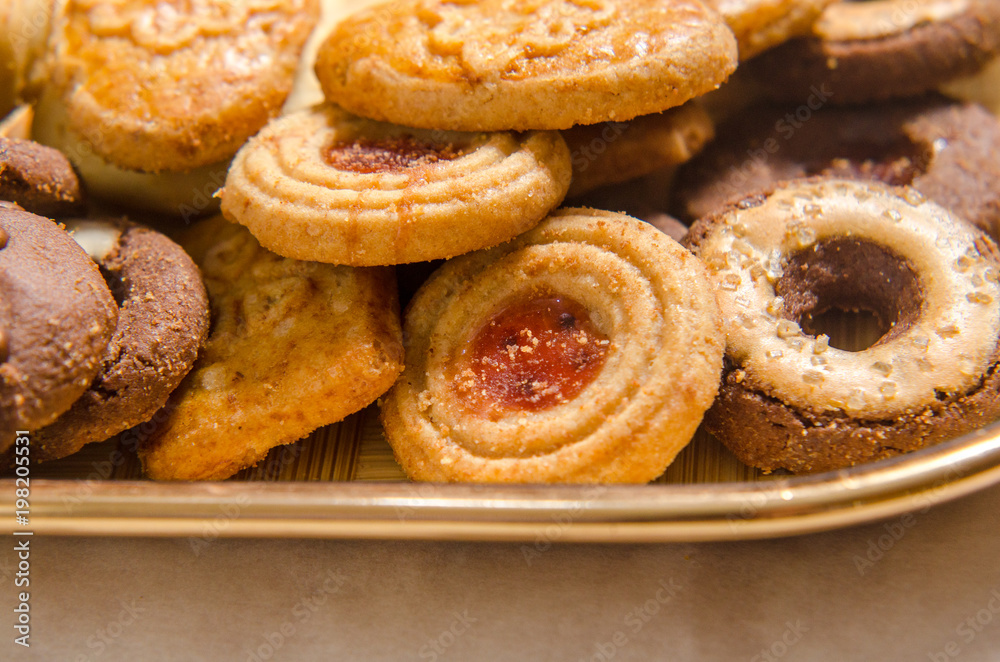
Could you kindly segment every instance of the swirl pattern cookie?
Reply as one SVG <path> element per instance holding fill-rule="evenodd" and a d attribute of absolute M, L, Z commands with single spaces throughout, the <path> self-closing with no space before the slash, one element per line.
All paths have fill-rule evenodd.
<path fill-rule="evenodd" d="M 101 367 L 101 359 L 118 321 L 118 308 L 97 267 L 68 234 L 51 221 L 10 206 L 0 205 L 0 367 L 0 453 L 13 443 L 16 430 L 34 430 L 55 420 L 86 390 Z"/>
<path fill-rule="evenodd" d="M 955 79 L 976 73 L 1000 53 L 1000 4 L 994 0 L 880 0 L 864 2 L 849 0 L 830 5 L 816 23 L 813 36 L 792 41 L 768 52 L 748 64 L 747 71 L 765 86 L 770 96 L 779 100 L 800 101 L 806 99 L 816 87 L 829 89 L 831 103 L 849 104 L 920 95 Z"/>
<path fill-rule="evenodd" d="M 563 140 L 557 132 L 499 133 L 478 134 L 410 129 L 355 117 L 334 106 L 326 106 L 276 119 L 238 153 L 221 193 L 223 214 L 247 227 L 266 248 L 286 257 L 357 266 L 389 265 L 448 257 L 501 243 L 537 224 L 564 197 L 570 181 L 570 156 Z"/>
<path fill-rule="evenodd" d="M 717 391 L 723 347 L 718 307 L 703 264 L 647 223 L 617 213 L 563 208 L 533 230 L 500 247 L 463 256 L 445 264 L 419 291 L 406 312 L 405 331 L 408 341 L 405 372 L 383 401 L 382 416 L 387 438 L 406 473 L 414 480 L 500 482 L 646 482 L 657 477 L 689 441 Z"/>
<path fill-rule="evenodd" d="M 719 397 L 706 417 L 706 427 L 746 463 L 768 470 L 784 468 L 797 472 L 824 471 L 896 455 L 970 431 L 1000 417 L 1000 399 L 997 395 L 1000 327 L 1000 255 L 993 240 L 912 190 L 846 180 L 808 180 L 787 183 L 766 194 L 750 198 L 694 225 L 686 240 L 713 272 L 726 325 L 728 363 Z M 874 344 L 857 352 L 838 349 L 814 324 L 826 310 L 869 311 L 885 332 Z"/>
<path fill-rule="evenodd" d="M 107 439 L 152 417 L 192 367 L 208 332 L 209 323 L 208 300 L 198 269 L 181 247 L 158 232 L 122 221 L 75 220 L 66 223 L 74 238 L 100 267 L 113 292 L 120 301 L 118 324 L 102 359 L 101 369 L 85 393 L 53 423 L 35 432 L 32 439 L 33 457 L 39 461 L 64 457 L 76 452 L 86 444 Z"/>
<path fill-rule="evenodd" d="M 65 107 L 69 130 L 104 160 L 123 169 L 145 172 L 186 171 L 226 159 L 278 112 L 291 88 L 293 75 L 303 45 L 319 13 L 317 0 L 173 0 L 154 2 L 143 0 L 71 0 L 54 20 L 52 44 L 47 63 L 47 102 Z"/>
<path fill-rule="evenodd" d="M 354 15 L 338 25 L 319 50 L 315 69 L 327 98 L 364 117 L 415 127 L 469 131 L 567 129 L 575 125 L 625 120 L 674 107 L 717 87 L 736 68 L 736 41 L 719 16 L 696 0 L 665 0 L 651 4 L 642 0 L 488 0 L 473 3 L 421 0 L 382 5 Z"/>
<path fill-rule="evenodd" d="M 1000 121 L 981 107 L 935 97 L 858 107 L 830 107 L 816 111 L 806 122 L 799 122 L 791 108 L 761 105 L 748 110 L 743 117 L 720 128 L 720 139 L 681 170 L 675 193 L 683 215 L 693 220 L 717 211 L 755 192 L 769 189 L 784 180 L 815 175 L 883 181 L 888 184 L 910 186 L 995 237 L 1000 236 L 1000 164 L 996 156 L 1000 151 Z"/>
<path fill-rule="evenodd" d="M 212 310 L 212 325 L 207 342 L 192 371 L 168 400 L 161 420 L 139 446 L 139 455 L 146 475 L 157 480 L 220 480 L 257 463 L 275 446 L 291 443 L 368 405 L 389 388 L 402 369 L 403 350 L 395 283 L 391 269 L 357 269 L 287 259 L 263 249 L 246 229 L 216 217 L 194 226 L 180 242 L 202 270 Z"/>

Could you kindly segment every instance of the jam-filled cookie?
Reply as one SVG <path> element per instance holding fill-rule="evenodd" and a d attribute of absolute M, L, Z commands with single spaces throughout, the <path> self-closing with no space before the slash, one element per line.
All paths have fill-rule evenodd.
<path fill-rule="evenodd" d="M 674 107 L 717 87 L 736 68 L 736 40 L 719 15 L 696 0 L 664 0 L 654 3 L 643 0 L 485 0 L 481 2 L 448 2 L 444 0 L 397 1 L 358 13 L 339 24 L 319 50 L 315 69 L 327 98 L 362 116 L 417 127 L 470 131 L 491 130 L 567 129 L 575 125 L 624 120 Z"/>
<path fill-rule="evenodd" d="M 101 359 L 118 321 L 118 308 L 96 265 L 68 234 L 53 222 L 9 205 L 0 204 L 0 453 L 12 444 L 17 430 L 34 430 L 55 420 L 86 390 L 101 367 Z"/>
<path fill-rule="evenodd" d="M 739 47 L 739 60 L 745 61 L 792 38 L 809 34 L 816 20 L 825 8 L 837 0 L 706 0 L 706 4 L 718 10 L 735 34 Z"/>
<path fill-rule="evenodd" d="M 419 130 L 359 118 L 331 105 L 279 118 L 241 149 L 221 191 L 223 215 L 248 227 L 263 246 L 285 257 L 356 266 L 389 265 L 449 257 L 506 241 L 537 224 L 564 196 L 570 183 L 570 155 L 559 132 L 524 132 L 471 133 Z"/>
<path fill-rule="evenodd" d="M 799 121 L 793 108 L 760 105 L 745 112 L 743 117 L 720 127 L 719 140 L 682 169 L 675 189 L 681 215 L 693 219 L 712 213 L 757 191 L 771 188 L 781 180 L 817 175 L 877 180 L 894 185 L 908 185 L 994 236 L 1000 236 L 1000 146 L 1000 121 L 978 105 L 953 102 L 937 97 L 851 108 L 831 107 L 812 113 L 806 121 Z"/>
<path fill-rule="evenodd" d="M 406 313 L 406 370 L 383 401 L 382 416 L 387 438 L 405 472 L 415 480 L 501 482 L 644 482 L 657 478 L 691 438 L 718 388 L 724 340 L 715 296 L 703 264 L 657 229 L 619 213 L 565 208 L 511 243 L 449 260 L 417 293 Z"/>
<path fill-rule="evenodd" d="M 726 366 L 718 399 L 705 417 L 705 426 L 743 461 L 769 471 L 780 468 L 802 473 L 830 470 L 898 455 L 976 429 L 1000 417 L 1000 353 L 997 346 L 1000 335 L 1000 255 L 993 240 L 910 188 L 892 188 L 876 183 L 832 179 L 792 181 L 696 223 L 686 240 L 710 268 L 718 289 L 727 335 Z M 885 334 L 869 347 L 851 352 L 831 345 L 820 320 L 830 311 L 866 311 L 875 317 Z"/>
<path fill-rule="evenodd" d="M 83 195 L 78 178 L 67 158 L 60 151 L 29 141 L 0 137 L 0 199 L 14 202 L 27 211 L 50 218 L 58 218 L 82 211 Z"/>
<path fill-rule="evenodd" d="M 123 221 L 89 219 L 68 221 L 67 228 L 100 268 L 119 304 L 119 316 L 115 332 L 103 355 L 101 369 L 88 388 L 55 422 L 35 432 L 32 438 L 33 457 L 38 460 L 54 459 L 76 453 L 84 444 L 103 440 L 150 419 L 191 369 L 208 332 L 209 323 L 208 300 L 198 269 L 181 247 L 159 232 Z"/>
<path fill-rule="evenodd" d="M 774 99 L 802 101 L 818 88 L 829 90 L 829 101 L 836 104 L 857 103 L 918 95 L 935 89 L 951 80 L 976 73 L 1000 53 L 1000 3 L 995 0 L 878 0 L 870 1 L 846 0 L 828 6 L 814 27 L 812 36 L 791 41 L 760 56 L 748 65 L 748 72 L 763 84 Z"/>
<path fill-rule="evenodd" d="M 212 324 L 207 343 L 191 371 L 162 409 L 163 419 L 142 442 L 138 451 L 146 475 L 161 480 L 220 480 L 257 463 L 275 446 L 291 443 L 368 405 L 389 388 L 401 370 L 403 351 L 395 281 L 390 268 L 359 269 L 283 258 L 262 248 L 246 229 L 217 217 L 198 223 L 180 241 L 202 270 L 210 301 Z"/>
<path fill-rule="evenodd" d="M 681 165 L 698 153 L 714 136 L 714 124 L 700 103 L 693 101 L 682 106 L 660 113 L 638 117 L 627 122 L 613 122 L 574 127 L 562 132 L 570 152 L 573 171 L 568 196 L 573 197 L 605 185 L 622 182 L 651 173 L 662 168 Z"/>

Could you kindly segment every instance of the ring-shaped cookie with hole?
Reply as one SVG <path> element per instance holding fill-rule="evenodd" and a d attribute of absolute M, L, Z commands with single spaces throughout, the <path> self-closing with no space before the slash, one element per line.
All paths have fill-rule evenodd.
<path fill-rule="evenodd" d="M 717 13 L 695 0 L 586 0 L 484 0 L 480 2 L 450 2 L 443 0 L 389 2 L 355 14 L 339 24 L 320 48 L 315 69 L 327 99 L 359 115 L 409 126 L 470 131 L 565 129 L 575 125 L 625 120 L 674 107 L 718 87 L 736 68 L 737 50 L 734 36 Z"/>
<path fill-rule="evenodd" d="M 279 118 L 241 149 L 230 170 L 221 194 L 223 215 L 248 227 L 263 246 L 285 257 L 356 266 L 389 265 L 445 258 L 498 244 L 533 227 L 562 200 L 569 186 L 571 174 L 569 151 L 558 132 L 517 132 L 474 133 L 419 130 L 363 119 L 330 105 Z"/>
<path fill-rule="evenodd" d="M 897 455 L 976 429 L 1000 417 L 998 338 L 1000 334 L 1000 256 L 992 239 L 912 189 L 846 180 L 818 179 L 791 181 L 695 223 L 685 240 L 707 264 L 717 285 L 727 333 L 727 366 L 718 398 L 704 424 L 744 462 L 768 470 L 782 468 L 797 472 L 825 471 Z M 866 311 L 876 317 L 884 334 L 872 345 L 856 352 L 834 347 L 814 324 L 830 311 Z"/>
<path fill-rule="evenodd" d="M 952 80 L 977 73 L 1000 53 L 1000 4 L 994 0 L 880 0 L 868 1 L 848 0 L 827 6 L 814 28 L 812 36 L 791 41 L 760 56 L 748 65 L 747 72 L 764 85 L 769 95 L 776 99 L 802 101 L 819 90 L 834 104 L 850 104 L 917 95 L 935 89 Z"/>
<path fill-rule="evenodd" d="M 690 440 L 717 391 L 724 343 L 715 295 L 703 265 L 678 244 L 648 224 L 622 214 L 584 209 L 560 209 L 530 232 L 503 246 L 462 256 L 443 265 L 419 291 L 408 308 L 403 328 L 408 341 L 405 372 L 381 404 L 386 436 L 405 472 L 414 480 L 528 483 L 642 483 L 657 478 Z"/>

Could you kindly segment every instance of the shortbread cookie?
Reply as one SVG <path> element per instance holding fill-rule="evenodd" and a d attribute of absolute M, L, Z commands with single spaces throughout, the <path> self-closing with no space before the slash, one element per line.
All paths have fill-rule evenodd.
<path fill-rule="evenodd" d="M 879 180 L 892 185 L 908 185 L 994 236 L 1000 235 L 1000 121 L 978 105 L 957 103 L 938 97 L 858 107 L 829 107 L 810 114 L 808 121 L 799 121 L 793 107 L 757 106 L 744 113 L 744 117 L 720 128 L 720 139 L 682 170 L 676 190 L 683 216 L 695 220 L 757 191 L 771 188 L 781 180 L 817 175 Z"/>
<path fill-rule="evenodd" d="M 115 332 L 103 356 L 101 370 L 83 395 L 53 423 L 35 432 L 32 438 L 33 456 L 36 460 L 56 459 L 75 453 L 85 444 L 106 439 L 151 418 L 190 370 L 208 333 L 209 313 L 207 296 L 197 267 L 180 246 L 158 232 L 126 222 L 90 219 L 67 221 L 67 228 L 99 266 L 113 293 L 120 302 L 119 317 Z"/>
<path fill-rule="evenodd" d="M 68 159 L 59 151 L 34 142 L 0 137 L 0 199 L 15 202 L 24 209 L 33 213 L 51 218 L 63 217 L 82 211 L 83 197 L 79 181 Z"/>
<path fill-rule="evenodd" d="M 0 209 L 0 453 L 12 444 L 17 430 L 34 430 L 55 420 L 86 390 L 101 366 L 101 359 L 117 323 L 118 308 L 97 267 L 67 233 L 51 221 L 4 204 Z"/>
<path fill-rule="evenodd" d="M 70 0 L 54 22 L 47 68 L 49 93 L 44 101 L 65 106 L 69 131 L 106 162 L 125 169 L 144 172 L 187 171 L 231 157 L 244 142 L 278 112 L 290 90 L 294 71 L 303 45 L 318 16 L 318 0 L 172 0 L 153 2 L 146 0 Z"/>
<path fill-rule="evenodd" d="M 629 121 L 574 127 L 563 132 L 571 157 L 573 174 L 568 196 L 576 196 L 598 187 L 621 182 L 648 174 L 662 168 L 679 165 L 686 162 L 699 152 L 714 136 L 714 125 L 701 105 L 694 101 L 658 114 L 642 116 Z"/>
<path fill-rule="evenodd" d="M 562 137 L 556 132 L 507 132 L 475 134 L 411 129 L 358 118 L 332 105 L 287 116 L 272 122 L 237 154 L 221 194 L 224 215 L 248 227 L 264 247 L 286 257 L 357 266 L 387 265 L 449 257 L 503 242 L 536 225 L 564 197 L 570 181 L 570 157 Z"/>
<path fill-rule="evenodd" d="M 768 470 L 782 468 L 797 472 L 825 471 L 894 456 L 971 431 L 1000 417 L 998 337 L 1000 333 L 1000 253 L 990 238 L 910 188 L 890 188 L 879 183 L 829 179 L 788 182 L 765 194 L 753 196 L 693 226 L 687 240 L 713 273 L 726 326 L 727 366 L 719 397 L 705 418 L 705 426 L 746 463 Z M 829 310 L 868 311 L 877 319 L 884 333 L 872 346 L 851 351 L 831 346 L 829 337 L 814 325 Z"/>
<path fill-rule="evenodd" d="M 992 0 L 876 0 L 867 2 L 847 1 L 831 4 L 816 23 L 813 36 L 791 41 L 762 55 L 747 66 L 747 71 L 763 84 L 774 99 L 802 101 L 817 87 L 832 90 L 830 103 L 849 104 L 917 95 L 936 89 L 950 80 L 974 74 L 1000 53 L 1000 2 Z"/>
<path fill-rule="evenodd" d="M 563 208 L 531 231 L 500 247 L 459 257 L 445 264 L 419 291 L 406 312 L 405 333 L 408 340 L 405 372 L 383 401 L 382 416 L 387 438 L 406 474 L 417 480 L 539 483 L 560 482 L 646 482 L 658 477 L 690 439 L 717 392 L 724 342 L 716 299 L 703 264 L 662 233 L 637 219 L 609 212 Z"/>
<path fill-rule="evenodd" d="M 57 0 L 5 0 L 0 6 L 0 118 L 33 93 L 30 87 L 40 73 L 35 68 L 36 63 L 45 56 L 53 15 L 57 7 Z"/>
<path fill-rule="evenodd" d="M 164 418 L 140 445 L 139 454 L 147 476 L 162 480 L 223 479 L 262 460 L 271 448 L 297 440 L 368 405 L 389 388 L 402 369 L 403 350 L 395 283 L 391 269 L 361 269 L 285 259 L 263 249 L 246 229 L 215 216 L 193 227 L 180 241 L 202 270 L 212 310 L 212 325 L 207 343 L 192 371 L 173 394 L 162 412 Z"/>
<path fill-rule="evenodd" d="M 808 35 L 824 8 L 838 0 L 706 0 L 706 4 L 718 10 L 735 34 L 739 47 L 739 57 L 741 61 L 747 60 L 794 37 Z"/>
<path fill-rule="evenodd" d="M 643 0 L 485 0 L 476 3 L 417 0 L 375 6 L 340 23 L 320 49 L 315 69 L 327 98 L 360 115 L 409 126 L 469 131 L 492 130 L 567 129 L 575 125 L 625 120 L 674 107 L 717 87 L 736 68 L 736 40 L 719 15 L 696 0 L 664 0 L 654 3 Z"/>

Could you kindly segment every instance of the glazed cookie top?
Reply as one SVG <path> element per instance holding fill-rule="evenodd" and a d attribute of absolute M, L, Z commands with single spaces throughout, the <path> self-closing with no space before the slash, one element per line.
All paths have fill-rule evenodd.
<path fill-rule="evenodd" d="M 51 86 L 62 94 L 71 129 L 85 140 L 96 153 L 117 166 L 146 172 L 183 171 L 227 158 L 277 112 L 291 88 L 293 74 L 302 47 L 318 14 L 317 0 L 200 0 L 149 2 L 142 0 L 71 0 L 54 21 L 53 43 L 47 64 Z"/>
<path fill-rule="evenodd" d="M 816 180 L 786 184 L 768 195 L 752 198 L 694 226 L 690 241 L 715 275 L 727 329 L 727 354 L 744 369 L 747 382 L 790 405 L 813 411 L 841 410 L 871 418 L 892 417 L 919 410 L 935 400 L 938 392 L 962 393 L 974 386 L 995 358 L 1000 327 L 997 247 L 985 235 L 924 198 L 916 190 L 842 180 Z M 857 256 L 831 288 L 847 288 L 852 297 L 869 287 L 892 293 L 886 321 L 891 328 L 878 342 L 863 351 L 850 352 L 830 346 L 826 335 L 812 336 L 801 327 L 796 310 L 816 306 L 817 302 L 792 300 L 803 296 L 796 284 L 823 252 L 851 251 Z"/>
<path fill-rule="evenodd" d="M 969 0 L 924 0 L 918 3 L 911 0 L 881 0 L 866 2 L 847 0 L 834 4 L 826 9 L 813 27 L 814 34 L 827 41 L 845 41 L 883 38 L 901 34 L 921 24 L 945 21 L 959 16 L 968 10 L 973 3 Z"/>
<path fill-rule="evenodd" d="M 736 67 L 735 39 L 718 14 L 695 0 L 666 0 L 662 2 L 591 0 L 487 0 L 475 3 L 422 0 L 382 5 L 357 14 L 338 25 L 320 49 L 315 69 L 327 97 L 360 115 L 416 127 L 463 130 L 566 129 L 573 125 L 624 120 L 676 106 L 717 87 Z"/>

